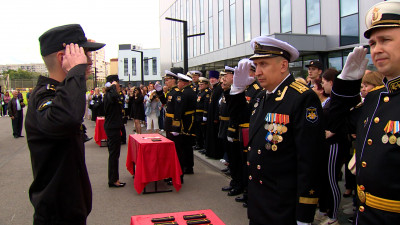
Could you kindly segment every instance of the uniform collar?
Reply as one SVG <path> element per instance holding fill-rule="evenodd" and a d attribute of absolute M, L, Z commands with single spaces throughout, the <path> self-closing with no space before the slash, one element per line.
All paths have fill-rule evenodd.
<path fill-rule="evenodd" d="M 289 77 L 291 76 L 290 72 L 281 82 L 278 86 L 277 84 L 277 87 L 271 92 L 270 93 L 267 89 L 266 92 L 267 94 L 271 94 L 275 93 L 278 89 L 288 78 Z"/>
<path fill-rule="evenodd" d="M 391 93 L 395 93 L 400 91 L 400 76 L 399 76 L 395 78 L 390 80 L 388 80 L 387 81 L 386 76 L 383 81 L 384 82 L 386 87 L 390 94 Z"/>
<path fill-rule="evenodd" d="M 52 85 L 56 86 L 60 84 L 61 83 L 51 78 L 43 76 L 39 76 L 37 84 L 38 86 L 47 85 L 49 84 Z"/>

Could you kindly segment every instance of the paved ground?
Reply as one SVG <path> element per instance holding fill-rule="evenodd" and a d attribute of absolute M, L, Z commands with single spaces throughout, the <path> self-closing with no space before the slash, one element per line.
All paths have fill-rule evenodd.
<path fill-rule="evenodd" d="M 228 225 L 243 225 L 248 224 L 246 209 L 234 201 L 234 197 L 229 197 L 220 188 L 228 184 L 229 178 L 219 171 L 225 167 L 217 160 L 209 159 L 195 151 L 195 175 L 186 175 L 184 184 L 179 192 L 162 193 L 143 195 L 138 195 L 133 187 L 133 180 L 125 165 L 127 144 L 122 146 L 120 160 L 120 180 L 127 183 L 127 187 L 115 189 L 108 188 L 107 181 L 107 165 L 108 153 L 106 147 L 98 147 L 93 140 L 86 143 L 86 159 L 93 190 L 93 209 L 88 218 L 88 225 L 107 225 L 111 224 L 122 225 L 129 225 L 131 216 L 136 215 L 205 209 L 211 209 Z M 0 120 L 0 173 L 0 225 L 15 225 L 32 224 L 33 209 L 29 201 L 27 192 L 32 179 L 30 157 L 25 138 L 13 139 L 10 118 L 3 116 Z M 94 121 L 85 121 L 89 136 L 94 137 Z M 133 124 L 130 120 L 127 127 L 127 133 L 132 133 Z M 344 205 L 350 200 L 345 199 Z M 343 216 L 345 222 L 348 216 Z M 342 221 L 341 224 L 349 224 Z"/>

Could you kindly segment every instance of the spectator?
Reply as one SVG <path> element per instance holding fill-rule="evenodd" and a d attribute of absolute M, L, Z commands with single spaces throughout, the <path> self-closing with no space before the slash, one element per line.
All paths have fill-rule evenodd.
<path fill-rule="evenodd" d="M 8 108 L 9 112 L 8 112 L 10 117 L 12 121 L 13 134 L 14 138 L 24 137 L 21 135 L 23 124 L 23 109 L 25 106 L 22 98 L 18 98 L 18 91 L 14 89 L 13 94 L 13 98 L 10 100 Z"/>
<path fill-rule="evenodd" d="M 132 112 L 132 118 L 133 116 L 136 132 L 137 134 L 141 134 L 141 126 L 140 122 L 143 121 L 144 121 L 145 117 L 144 110 L 144 98 L 139 88 L 135 88 L 134 91 L 133 103 Z"/>
<path fill-rule="evenodd" d="M 6 92 L 5 93 L 3 98 L 4 104 L 2 108 L 3 112 L 4 117 L 5 116 L 8 116 L 7 112 L 8 106 L 8 104 L 11 99 L 11 98 L 8 91 Z"/>
<path fill-rule="evenodd" d="M 96 121 L 97 117 L 102 115 L 104 110 L 103 102 L 103 97 L 100 93 L 100 92 L 99 88 L 95 88 L 94 93 L 92 96 L 92 102 L 93 100 L 92 109 L 92 116 L 91 120 L 94 121 Z"/>
<path fill-rule="evenodd" d="M 147 131 L 153 130 L 151 131 L 158 133 L 159 131 L 158 117 L 160 116 L 160 112 L 162 105 L 155 91 L 152 91 L 148 99 L 147 101 L 146 99 L 146 107 L 145 114 L 147 118 Z"/>

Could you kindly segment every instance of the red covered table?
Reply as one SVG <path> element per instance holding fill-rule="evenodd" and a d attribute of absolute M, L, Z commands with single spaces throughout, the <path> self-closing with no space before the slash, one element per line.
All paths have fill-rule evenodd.
<path fill-rule="evenodd" d="M 105 130 L 104 131 L 104 126 L 105 118 L 103 117 L 97 117 L 96 120 L 95 132 L 94 139 L 96 143 L 100 146 L 101 146 L 101 141 L 103 140 L 107 140 L 107 136 Z"/>
<path fill-rule="evenodd" d="M 172 178 L 173 185 L 178 192 L 182 186 L 181 183 L 180 176 L 182 175 L 182 171 L 180 165 L 176 152 L 174 142 L 159 134 L 131 134 L 129 137 L 126 164 L 127 169 L 134 177 L 134 187 L 139 195 L 148 183 L 161 180 L 167 178 Z M 153 141 L 155 140 L 161 140 L 159 141 Z"/>
<path fill-rule="evenodd" d="M 150 220 L 153 218 L 158 218 L 163 217 L 174 216 L 175 218 L 175 222 L 176 222 L 180 225 L 186 225 L 186 221 L 183 219 L 183 215 L 188 215 L 199 214 L 204 213 L 209 220 L 210 220 L 211 224 L 216 225 L 225 225 L 225 223 L 215 215 L 213 211 L 209 209 L 204 210 L 191 211 L 181 212 L 167 213 L 159 214 L 139 215 L 131 217 L 131 221 L 130 225 L 151 225 L 155 224 Z"/>

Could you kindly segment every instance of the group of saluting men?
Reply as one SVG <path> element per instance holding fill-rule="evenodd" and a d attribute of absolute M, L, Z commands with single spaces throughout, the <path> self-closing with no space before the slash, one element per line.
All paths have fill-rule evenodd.
<path fill-rule="evenodd" d="M 196 107 L 196 93 L 190 86 L 191 78 L 181 73 L 167 72 L 164 80 L 170 90 L 167 95 L 159 95 L 161 100 L 167 104 L 166 127 L 167 137 L 175 141 L 179 157 L 189 157 L 182 161 L 184 172 L 191 173 L 192 156 L 184 155 L 194 138 L 193 123 L 195 116 L 200 124 L 213 125 L 219 121 L 219 127 L 226 127 L 226 131 L 218 128 L 218 137 L 223 138 L 231 167 L 232 181 L 227 189 L 232 196 L 247 186 L 247 202 L 250 225 L 271 224 L 309 224 L 313 222 L 316 209 L 321 193 L 320 171 L 324 170 L 319 160 L 325 138 L 323 122 L 334 133 L 336 128 L 344 124 L 355 127 L 356 139 L 355 149 L 357 196 L 357 209 L 355 213 L 355 224 L 397 224 L 400 219 L 400 160 L 399 122 L 400 76 L 400 2 L 393 0 L 378 3 L 369 10 L 366 17 L 367 31 L 363 34 L 369 41 L 371 59 L 377 69 L 384 77 L 384 86 L 369 92 L 362 106 L 355 107 L 359 102 L 360 83 L 367 65 L 366 48 L 357 46 L 348 56 L 341 74 L 334 78 L 329 109 L 330 119 L 323 118 L 321 102 L 317 95 L 310 87 L 297 81 L 289 71 L 289 64 L 298 58 L 299 52 L 288 43 L 266 36 L 254 38 L 250 43 L 255 55 L 241 61 L 233 71 L 226 68 L 219 97 L 209 95 L 212 104 L 215 97 L 220 105 L 218 118 L 210 115 L 215 113 L 207 109 L 207 116 Z M 29 101 L 26 124 L 26 133 L 31 156 L 34 180 L 29 190 L 29 197 L 35 209 L 34 224 L 85 224 L 92 207 L 92 195 L 90 182 L 85 163 L 84 149 L 81 128 L 85 107 L 86 80 L 90 70 L 91 60 L 87 53 L 100 49 L 104 44 L 87 41 L 80 25 L 67 25 L 50 29 L 39 38 L 42 56 L 49 71 L 49 77 L 40 77 Z M 213 152 L 209 142 L 216 142 L 206 138 L 206 148 L 209 155 Z M 110 89 L 115 90 L 118 82 L 111 82 Z M 339 224 L 328 219 L 325 224 Z M 258 82 L 250 75 L 253 71 Z M 117 180 L 113 185 L 123 185 Z"/>

